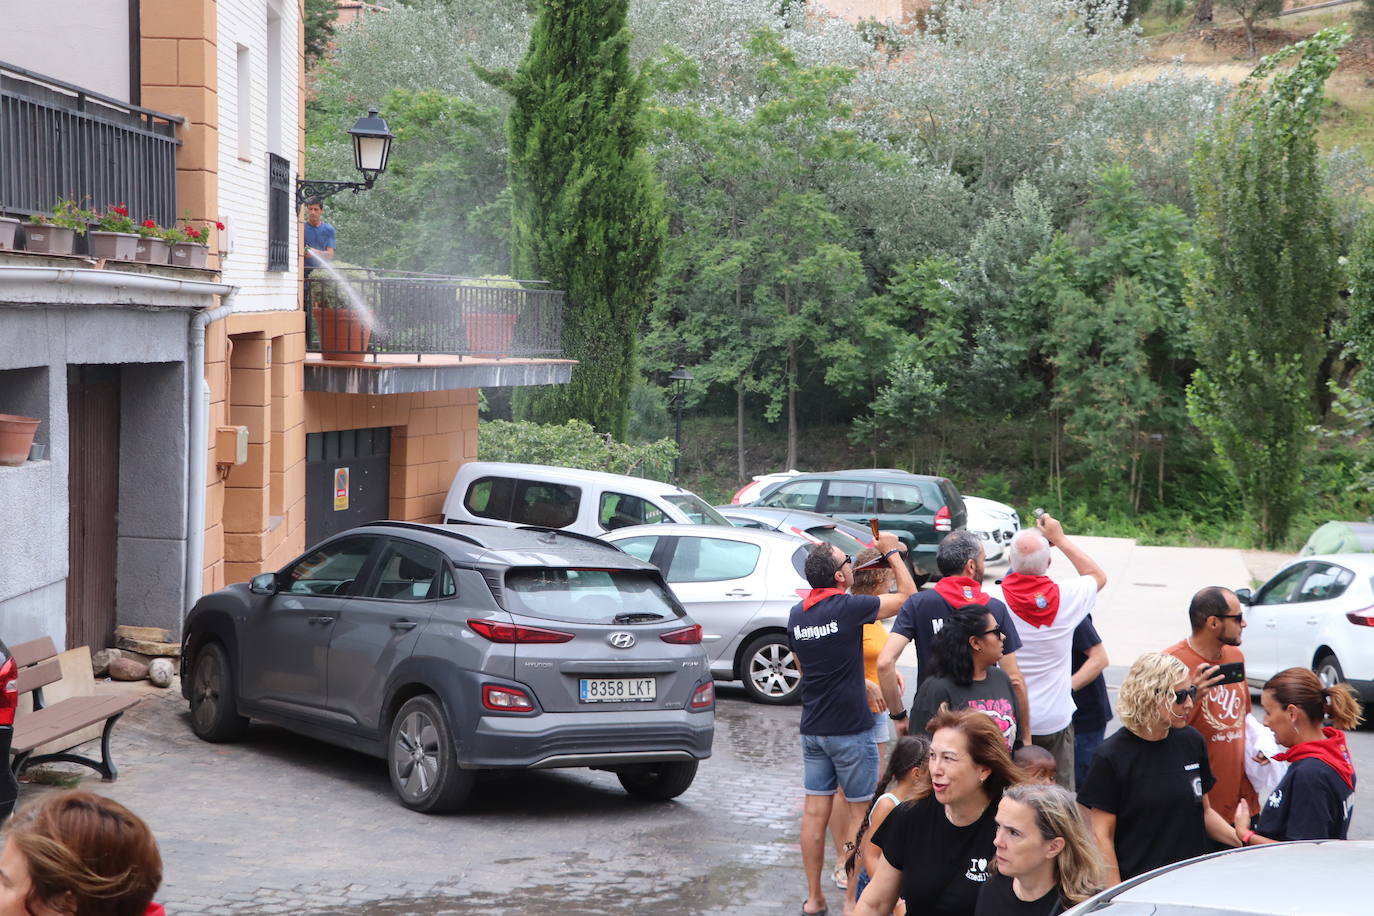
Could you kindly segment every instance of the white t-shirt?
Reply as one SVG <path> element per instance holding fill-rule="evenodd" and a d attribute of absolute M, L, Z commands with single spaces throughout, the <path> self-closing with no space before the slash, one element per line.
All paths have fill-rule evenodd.
<path fill-rule="evenodd" d="M 1062 730 L 1070 725 L 1075 709 L 1071 688 L 1071 654 L 1073 630 L 1093 610 L 1098 592 L 1097 580 L 1090 576 L 1082 576 L 1059 584 L 1060 603 L 1054 621 L 1048 626 L 1035 628 L 1012 610 L 1012 617 L 1023 644 L 1015 656 L 1027 688 L 1032 735 L 1048 735 Z"/>

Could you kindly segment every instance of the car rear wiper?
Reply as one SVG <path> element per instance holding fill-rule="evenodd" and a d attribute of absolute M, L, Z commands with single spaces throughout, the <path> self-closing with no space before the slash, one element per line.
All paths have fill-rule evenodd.
<path fill-rule="evenodd" d="M 626 624 L 646 622 L 650 622 L 664 619 L 664 615 L 653 613 L 640 612 L 619 614 L 614 617 L 614 623 Z"/>

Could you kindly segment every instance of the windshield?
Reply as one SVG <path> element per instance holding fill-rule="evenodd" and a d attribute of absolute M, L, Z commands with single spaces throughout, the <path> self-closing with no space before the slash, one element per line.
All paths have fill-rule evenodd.
<path fill-rule="evenodd" d="M 506 577 L 506 594 L 512 612 L 546 619 L 590 623 L 649 622 L 683 616 L 651 572 L 638 570 L 529 568 L 511 570 Z M 627 617 L 643 617 L 631 621 Z"/>
<path fill-rule="evenodd" d="M 838 547 L 847 554 L 856 555 L 868 546 L 846 532 L 840 530 L 833 526 L 817 526 L 805 530 L 805 535 Z M 790 529 L 794 532 L 798 529 Z"/>
<path fill-rule="evenodd" d="M 692 523 L 701 524 L 731 526 L 729 522 L 712 507 L 695 495 L 663 495 L 663 499 L 683 511 Z"/>

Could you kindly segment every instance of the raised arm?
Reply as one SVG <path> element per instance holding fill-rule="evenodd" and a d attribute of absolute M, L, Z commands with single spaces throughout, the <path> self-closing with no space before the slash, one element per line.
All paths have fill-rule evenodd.
<path fill-rule="evenodd" d="M 883 552 L 894 574 L 896 591 L 879 596 L 880 605 L 878 619 L 887 619 L 896 615 L 907 598 L 916 592 L 917 588 L 907 563 L 905 549 L 896 535 L 889 532 L 881 532 L 877 539 L 877 549 Z"/>
<path fill-rule="evenodd" d="M 1058 547 L 1074 567 L 1077 573 L 1082 576 L 1090 576 L 1096 580 L 1099 592 L 1105 585 L 1108 580 L 1105 571 L 1090 557 L 1073 543 L 1064 532 L 1061 524 L 1046 512 L 1037 519 L 1036 525 L 1040 532 L 1052 546 Z"/>

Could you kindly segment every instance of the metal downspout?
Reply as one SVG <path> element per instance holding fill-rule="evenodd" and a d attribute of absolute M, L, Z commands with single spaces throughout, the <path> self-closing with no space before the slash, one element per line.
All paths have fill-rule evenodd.
<path fill-rule="evenodd" d="M 227 316 L 234 311 L 234 299 L 238 292 L 238 287 L 229 287 L 229 292 L 221 296 L 221 304 L 215 309 L 198 313 L 191 321 L 189 332 L 190 357 L 186 368 L 189 416 L 188 446 L 187 551 L 185 573 L 185 612 L 189 610 L 202 594 L 204 560 L 208 437 L 207 433 L 211 391 L 205 376 L 205 332 L 208 325 Z"/>

